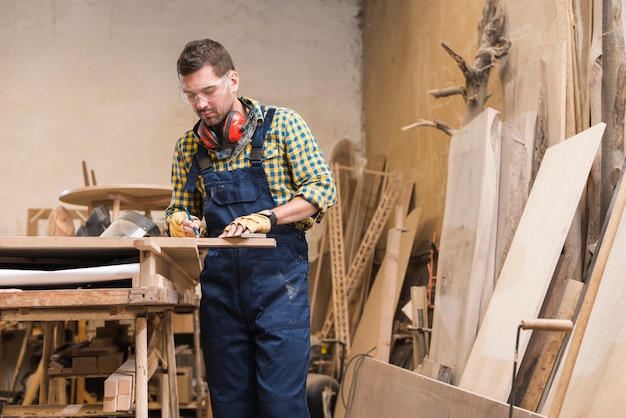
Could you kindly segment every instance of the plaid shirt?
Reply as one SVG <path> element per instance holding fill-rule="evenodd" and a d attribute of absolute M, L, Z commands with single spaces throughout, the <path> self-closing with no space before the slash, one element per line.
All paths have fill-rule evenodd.
<path fill-rule="evenodd" d="M 336 202 L 336 191 L 331 170 L 324 158 L 314 136 L 301 116 L 292 110 L 278 106 L 264 143 L 262 164 L 276 207 L 284 204 L 299 195 L 320 209 L 316 215 L 294 224 L 297 229 L 307 230 L 321 221 L 328 208 Z M 174 212 L 188 210 L 192 214 L 202 219 L 206 194 L 202 174 L 196 181 L 196 190 L 191 193 L 184 189 L 189 171 L 199 144 L 199 140 L 192 128 L 179 138 L 175 146 L 171 174 L 171 182 L 173 189 L 171 201 L 165 212 L 165 229 L 169 234 L 169 218 Z M 260 104 L 254 100 L 242 96 L 241 101 L 249 110 L 244 135 L 235 148 L 222 151 L 209 150 L 209 156 L 213 163 L 213 170 L 220 171 L 233 170 L 251 166 L 249 159 L 251 148 L 251 138 L 257 126 L 262 123 L 263 117 Z"/>

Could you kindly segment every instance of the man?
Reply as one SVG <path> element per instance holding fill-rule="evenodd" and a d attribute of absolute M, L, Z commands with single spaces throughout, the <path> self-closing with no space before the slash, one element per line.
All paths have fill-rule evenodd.
<path fill-rule="evenodd" d="M 200 219 L 204 218 L 206 226 L 200 235 L 204 237 L 228 237 L 257 232 L 276 239 L 276 248 L 241 248 L 209 249 L 200 278 L 202 293 L 200 308 L 202 344 L 214 418 L 281 417 L 292 418 L 309 416 L 306 398 L 306 388 L 310 343 L 310 316 L 308 296 L 308 253 L 305 231 L 321 220 L 327 210 L 337 199 L 331 171 L 305 121 L 294 111 L 281 107 L 263 106 L 253 99 L 237 96 L 239 77 L 229 53 L 220 43 L 205 39 L 190 42 L 184 47 L 177 64 L 181 95 L 201 120 L 177 141 L 174 152 L 171 178 L 173 189 L 172 200 L 166 211 L 165 229 L 172 236 L 197 236 L 202 226 Z"/>

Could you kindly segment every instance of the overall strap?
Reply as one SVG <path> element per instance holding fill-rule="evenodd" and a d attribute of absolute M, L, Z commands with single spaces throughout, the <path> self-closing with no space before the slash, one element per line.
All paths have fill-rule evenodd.
<path fill-rule="evenodd" d="M 252 166 L 256 166 L 260 165 L 262 161 L 263 151 L 263 142 L 266 135 L 272 122 L 276 109 L 273 107 L 268 108 L 268 109 L 262 124 L 259 128 L 256 129 L 252 140 L 252 150 L 251 148 L 250 158 Z M 263 112 L 266 108 L 262 106 L 261 108 Z"/>
<path fill-rule="evenodd" d="M 196 183 L 197 179 L 202 172 L 207 169 L 212 169 L 213 164 L 208 155 L 207 149 L 203 146 L 199 146 L 198 150 L 194 156 L 187 178 L 184 190 L 191 193 L 195 191 L 196 187 Z"/>

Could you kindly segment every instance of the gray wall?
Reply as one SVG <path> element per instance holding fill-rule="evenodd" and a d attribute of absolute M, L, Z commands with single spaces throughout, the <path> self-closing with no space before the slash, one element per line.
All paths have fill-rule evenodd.
<path fill-rule="evenodd" d="M 240 93 L 267 103 L 292 107 L 303 115 L 316 135 L 326 156 L 330 157 L 334 144 L 345 137 L 361 148 L 361 35 L 359 23 L 360 0 L 283 0 L 265 1 L 189 0 L 185 1 L 147 0 L 122 1 L 106 0 L 0 0 L 0 160 L 2 197 L 0 201 L 0 236 L 26 235 L 27 208 L 52 208 L 60 204 L 58 197 L 62 190 L 84 186 L 81 163 L 84 159 L 95 172 L 98 184 L 136 183 L 169 184 L 171 154 L 175 140 L 196 121 L 193 112 L 178 98 L 175 62 L 186 41 L 206 37 L 220 41 L 230 50 L 241 79 Z"/>

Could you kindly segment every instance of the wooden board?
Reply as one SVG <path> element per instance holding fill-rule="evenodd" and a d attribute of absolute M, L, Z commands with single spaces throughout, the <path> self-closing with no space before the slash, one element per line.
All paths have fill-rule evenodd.
<path fill-rule="evenodd" d="M 501 126 L 498 111 L 487 109 L 452 137 L 450 146 L 445 208 L 438 260 L 435 303 L 429 359 L 452 368 L 453 374 L 451 383 L 456 384 L 462 372 L 474 342 L 481 319 L 493 290 L 495 275 L 495 245 L 498 192 L 498 182 Z"/>
<path fill-rule="evenodd" d="M 533 181 L 547 147 L 547 126 L 548 122 L 547 107 L 548 100 L 546 63 L 542 59 L 538 59 L 521 69 L 514 79 L 505 85 L 505 105 L 502 141 L 500 176 L 500 186 L 498 210 L 498 227 L 496 247 L 497 276 L 500 271 L 525 204 Z"/>
<path fill-rule="evenodd" d="M 626 324 L 623 320 L 626 316 L 626 282 L 623 275 L 626 270 L 626 217 L 622 216 L 598 289 L 579 350 L 576 361 L 559 416 L 566 417 L 615 417 L 626 416 L 626 408 L 623 383 L 626 375 Z"/>
<path fill-rule="evenodd" d="M 469 418 L 502 418 L 510 416 L 508 405 L 420 375 L 416 373 L 370 358 L 364 358 L 360 364 L 355 379 L 354 394 L 353 401 L 346 416 L 350 418 L 396 418 L 413 416 L 417 417 L 440 418 L 458 417 Z M 514 407 L 513 418 L 540 418 L 540 415 Z"/>
<path fill-rule="evenodd" d="M 599 124 L 563 142 L 549 148 L 544 158 L 521 219 L 480 329 L 459 386 L 474 392 L 499 400 L 506 400 L 510 391 L 513 349 L 515 343 L 517 327 L 523 319 L 532 319 L 536 317 L 553 274 L 569 228 L 588 177 L 590 168 L 599 146 L 606 125 Z M 521 333 L 519 353 L 524 353 L 530 333 Z"/>
<path fill-rule="evenodd" d="M 509 122 L 503 123 L 500 172 L 500 180 L 498 198 L 497 232 L 496 243 L 496 277 L 499 275 L 531 188 L 531 180 L 533 147 L 537 117 L 537 112 L 525 112 Z"/>
<path fill-rule="evenodd" d="M 165 237 L 131 238 L 79 237 L 0 237 L 0 264 L 25 264 L 33 265 L 46 264 L 86 266 L 91 265 L 102 265 L 116 259 L 129 259 L 138 257 L 140 251 L 152 251 L 165 254 L 182 267 L 189 276 L 198 278 L 202 267 L 198 249 L 202 248 L 245 247 L 275 247 L 276 243 L 273 238 L 254 237 L 246 238 L 179 238 Z"/>
<path fill-rule="evenodd" d="M 541 400 L 545 394 L 546 388 L 551 377 L 560 351 L 566 336 L 563 332 L 551 332 L 533 331 L 533 338 L 536 332 L 542 341 L 541 348 L 534 358 L 528 359 L 534 363 L 535 367 L 526 385 L 523 394 L 523 399 L 519 405 L 525 409 L 534 411 L 538 410 Z M 553 317 L 559 319 L 572 319 L 574 314 L 575 309 L 580 296 L 583 283 L 572 279 L 567 279 L 564 285 L 565 288 L 560 296 L 560 305 L 554 316 L 540 316 L 543 317 Z"/>
<path fill-rule="evenodd" d="M 381 296 L 383 292 L 382 286 L 386 269 L 386 260 L 383 260 L 365 305 L 359 326 L 354 334 L 350 351 L 346 360 L 366 354 L 376 355 L 376 346 L 379 340 L 379 334 L 381 318 L 381 307 L 382 303 Z M 417 230 L 422 210 L 418 208 L 411 212 L 404 220 L 401 225 L 408 230 L 402 234 L 400 244 L 401 249 L 397 267 L 397 275 L 395 301 L 397 303 Z M 342 388 L 346 394 L 352 380 L 354 369 L 348 367 L 342 381 Z M 345 409 L 341 401 L 336 403 L 333 418 L 344 418 Z"/>

